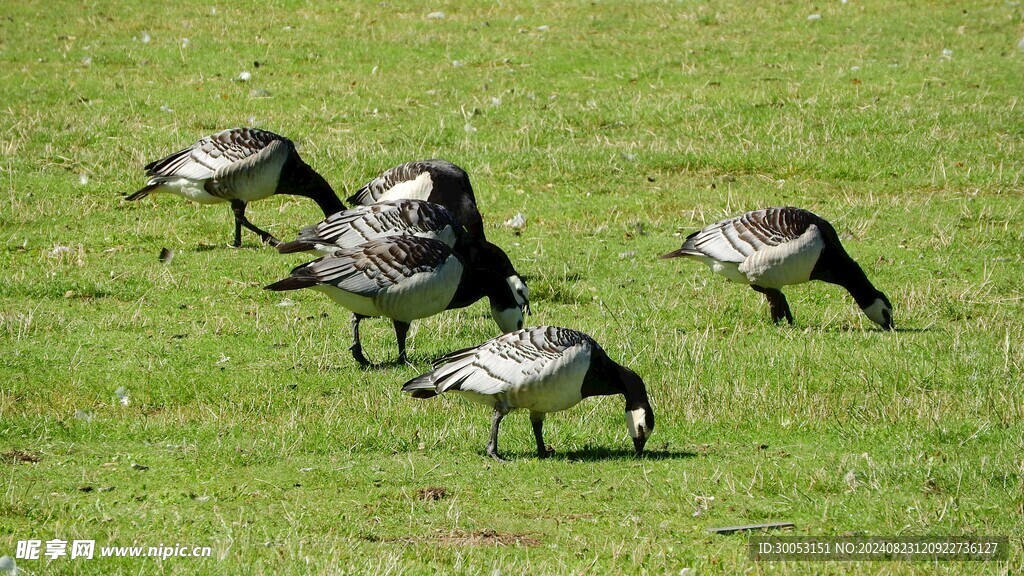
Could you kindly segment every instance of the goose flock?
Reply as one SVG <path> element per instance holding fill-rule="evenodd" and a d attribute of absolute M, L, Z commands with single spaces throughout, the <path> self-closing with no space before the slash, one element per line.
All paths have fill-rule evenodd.
<path fill-rule="evenodd" d="M 318 290 L 352 313 L 352 355 L 361 366 L 369 366 L 358 335 L 361 319 L 382 316 L 393 321 L 400 362 L 406 362 L 406 338 L 412 321 L 467 306 L 487 297 L 494 320 L 502 334 L 479 345 L 452 352 L 435 361 L 433 369 L 404 383 L 401 390 L 416 398 L 430 398 L 450 391 L 494 410 L 486 454 L 499 461 L 498 432 L 503 417 L 513 409 L 528 409 L 540 459 L 550 454 L 541 434 L 546 414 L 568 409 L 590 396 L 623 395 L 628 433 L 639 456 L 654 428 L 654 415 L 642 377 L 612 359 L 596 341 L 582 331 L 554 326 L 524 327 L 530 308 L 528 287 L 503 249 L 486 240 L 483 221 L 466 171 L 449 161 L 437 159 L 408 162 L 386 170 L 346 199 L 353 207 L 347 209 L 328 182 L 300 157 L 293 142 L 284 136 L 253 128 L 234 128 L 201 139 L 193 145 L 145 166 L 147 185 L 124 198 L 134 200 L 165 191 L 203 204 L 230 203 L 234 218 L 233 247 L 241 247 L 241 228 L 250 230 L 281 253 L 315 253 L 319 258 L 293 268 L 288 276 L 265 286 L 271 291 Z M 688 236 L 681 247 L 661 258 L 692 257 L 731 281 L 746 284 L 767 298 L 773 322 L 794 319 L 781 287 L 819 280 L 845 287 L 868 318 L 886 330 L 893 329 L 892 306 L 843 247 L 832 224 L 809 211 L 793 207 L 776 207 L 752 211 L 711 225 Z M 301 229 L 296 239 L 284 243 L 246 219 L 246 204 L 278 194 L 305 196 L 315 201 L 324 213 L 323 221 Z"/>

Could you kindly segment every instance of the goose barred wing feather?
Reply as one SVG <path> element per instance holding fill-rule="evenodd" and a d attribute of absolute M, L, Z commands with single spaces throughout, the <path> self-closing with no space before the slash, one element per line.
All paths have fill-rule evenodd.
<path fill-rule="evenodd" d="M 453 252 L 445 243 L 433 239 L 408 236 L 397 236 L 372 240 L 351 249 L 342 249 L 293 270 L 292 276 L 312 278 L 319 284 L 329 284 L 357 295 L 371 297 L 392 286 L 418 273 L 435 271 Z"/>
<path fill-rule="evenodd" d="M 513 332 L 497 337 L 478 346 L 453 352 L 435 362 L 435 369 L 409 381 L 403 386 L 403 390 L 423 398 L 453 390 L 467 391 L 485 395 L 500 394 L 527 382 L 541 381 L 578 359 L 581 354 L 589 356 L 598 346 L 589 336 L 577 331 L 559 327 L 541 326 Z"/>
<path fill-rule="evenodd" d="M 348 202 L 359 205 L 367 205 L 375 203 L 387 192 L 397 185 L 415 180 L 430 168 L 429 163 L 424 161 L 416 161 L 402 164 L 389 169 L 363 186 L 354 194 L 348 198 Z"/>
<path fill-rule="evenodd" d="M 793 207 L 765 209 L 749 212 L 737 217 L 718 222 L 688 236 L 679 253 L 706 256 L 722 262 L 740 263 L 753 254 L 763 249 L 773 247 L 798 238 L 813 224 L 818 224 L 823 221 L 811 212 Z"/>
<path fill-rule="evenodd" d="M 355 246 L 369 240 L 401 234 L 422 234 L 442 231 L 449 227 L 454 237 L 462 228 L 453 215 L 446 209 L 438 205 L 427 202 L 412 200 L 403 200 L 366 206 L 362 206 L 336 213 L 316 225 L 305 228 L 300 232 L 297 242 L 303 242 L 309 244 L 331 244 L 341 247 Z"/>
<path fill-rule="evenodd" d="M 239 162 L 248 159 L 252 162 L 259 161 L 251 158 L 255 156 L 262 157 L 289 152 L 294 146 L 288 139 L 271 132 L 247 128 L 234 128 L 204 138 L 187 148 L 145 166 L 148 176 L 156 178 L 180 177 L 198 180 L 211 178 Z"/>

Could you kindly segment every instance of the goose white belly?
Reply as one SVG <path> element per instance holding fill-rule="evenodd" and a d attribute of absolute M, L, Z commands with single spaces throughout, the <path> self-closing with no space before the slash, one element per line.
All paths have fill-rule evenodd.
<path fill-rule="evenodd" d="M 377 201 L 378 202 L 406 199 L 427 200 L 432 190 L 432 179 L 429 172 L 424 172 L 415 179 L 399 183 L 394 186 L 385 192 Z"/>
<path fill-rule="evenodd" d="M 376 317 L 384 315 L 376 303 L 374 297 L 364 296 L 349 292 L 328 284 L 319 284 L 311 287 L 312 289 L 323 293 L 343 307 L 357 314 L 370 317 Z"/>
<path fill-rule="evenodd" d="M 162 179 L 161 186 L 153 191 L 156 192 L 165 192 L 175 194 L 197 203 L 209 205 L 225 202 L 227 199 L 209 194 L 204 187 L 205 180 L 195 180 L 187 178 L 176 178 L 172 179 Z"/>
<path fill-rule="evenodd" d="M 812 226 L 797 239 L 757 251 L 737 267 L 738 272 L 744 275 L 749 283 L 764 287 L 777 289 L 788 285 L 804 283 L 809 280 L 824 246 L 824 241 L 816 226 Z"/>
<path fill-rule="evenodd" d="M 707 256 L 687 255 L 706 264 L 713 272 L 722 276 L 733 282 L 744 284 L 750 283 L 747 277 L 739 271 L 740 263 L 732 262 L 725 262 Z"/>
<path fill-rule="evenodd" d="M 501 401 L 512 409 L 525 409 L 535 412 L 543 413 L 556 412 L 568 409 L 574 406 L 582 400 L 580 392 L 580 384 L 575 387 L 575 393 L 568 387 L 559 387 L 541 391 L 528 392 L 522 389 L 513 389 L 508 392 L 496 395 L 486 395 L 471 391 L 457 390 L 452 391 L 476 403 L 494 407 Z"/>
<path fill-rule="evenodd" d="M 433 271 L 416 273 L 382 289 L 372 296 L 362 296 L 325 283 L 312 288 L 321 291 L 342 306 L 358 314 L 372 317 L 383 316 L 404 322 L 408 322 L 437 314 L 445 310 L 456 293 L 462 274 L 462 265 L 453 254 L 443 263 Z"/>

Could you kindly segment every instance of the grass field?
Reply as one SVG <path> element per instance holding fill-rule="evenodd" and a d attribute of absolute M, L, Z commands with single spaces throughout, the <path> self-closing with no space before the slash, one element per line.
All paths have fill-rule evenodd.
<path fill-rule="evenodd" d="M 18 574 L 599 573 L 652 574 L 773 573 L 1016 573 L 1024 569 L 1023 305 L 1024 7 L 1018 2 L 534 2 L 273 2 L 245 8 L 184 0 L 179 2 L 30 2 L 5 4 L 0 31 L 0 554 L 13 557 L 18 540 L 94 539 L 98 546 L 210 546 L 212 558 L 17 559 Z M 245 124 L 284 133 L 340 192 L 348 193 L 386 167 L 409 160 L 443 156 L 470 171 L 491 240 L 504 247 L 530 284 L 534 323 L 583 329 L 645 378 L 658 419 L 646 458 L 632 458 L 619 398 L 592 400 L 548 418 L 545 431 L 556 457 L 538 461 L 526 413 L 511 414 L 503 426 L 501 466 L 483 456 L 491 414 L 458 398 L 410 400 L 398 388 L 441 354 L 497 335 L 485 303 L 413 324 L 409 364 L 361 371 L 349 355 L 348 313 L 311 290 L 283 295 L 261 290 L 304 259 L 281 256 L 248 233 L 242 249 L 231 249 L 230 210 L 163 196 L 128 204 L 121 197 L 145 184 L 141 166 L 219 129 Z M 801 205 L 833 221 L 850 252 L 894 303 L 897 332 L 879 331 L 840 288 L 818 283 L 787 290 L 797 324 L 773 327 L 763 298 L 688 261 L 656 260 L 704 223 L 769 205 Z M 708 528 L 769 521 L 793 521 L 792 536 L 1009 535 L 1012 553 L 1006 563 L 755 562 L 747 558 L 747 535 L 711 535 Z M 251 205 L 249 218 L 284 240 L 321 216 L 313 202 L 281 196 Z M 374 361 L 397 356 L 389 321 L 364 321 L 363 348 Z M 521 211 L 528 221 L 520 235 L 501 224 Z M 168 265 L 157 260 L 163 246 L 176 252 Z"/>

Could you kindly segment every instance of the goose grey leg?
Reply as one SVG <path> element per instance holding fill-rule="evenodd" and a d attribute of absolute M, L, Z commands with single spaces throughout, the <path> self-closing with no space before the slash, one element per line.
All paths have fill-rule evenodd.
<path fill-rule="evenodd" d="M 399 363 L 404 363 L 407 361 L 406 350 L 406 340 L 408 332 L 410 328 L 410 324 L 396 320 L 392 320 L 398 343 L 398 349 L 399 353 L 398 360 Z"/>
<path fill-rule="evenodd" d="M 774 323 L 778 323 L 785 317 L 789 324 L 793 324 L 793 318 L 787 301 L 783 293 L 777 289 L 765 288 L 751 284 L 751 288 L 760 293 L 764 294 L 770 306 L 771 316 Z"/>
<path fill-rule="evenodd" d="M 353 313 L 351 319 L 353 334 L 353 344 L 350 349 L 355 360 L 363 367 L 369 366 L 370 364 L 363 354 L 359 334 L 359 324 L 362 319 L 367 317 L 359 314 Z"/>
<path fill-rule="evenodd" d="M 507 411 L 503 411 L 500 407 L 496 407 L 492 417 L 492 424 L 489 442 L 488 443 L 486 449 L 487 454 L 496 461 L 506 461 L 497 453 L 498 441 L 498 434 L 500 423 Z"/>
<path fill-rule="evenodd" d="M 531 412 L 530 417 L 537 446 L 538 459 L 539 458 L 543 459 L 549 456 L 549 452 L 544 442 L 542 430 L 545 417 L 545 413 Z"/>
<path fill-rule="evenodd" d="M 281 242 L 271 234 L 253 225 L 245 216 L 246 203 L 238 199 L 230 201 L 235 220 L 234 241 L 233 247 L 241 247 L 241 226 L 257 234 L 264 243 L 268 243 L 272 246 L 277 246 Z"/>

